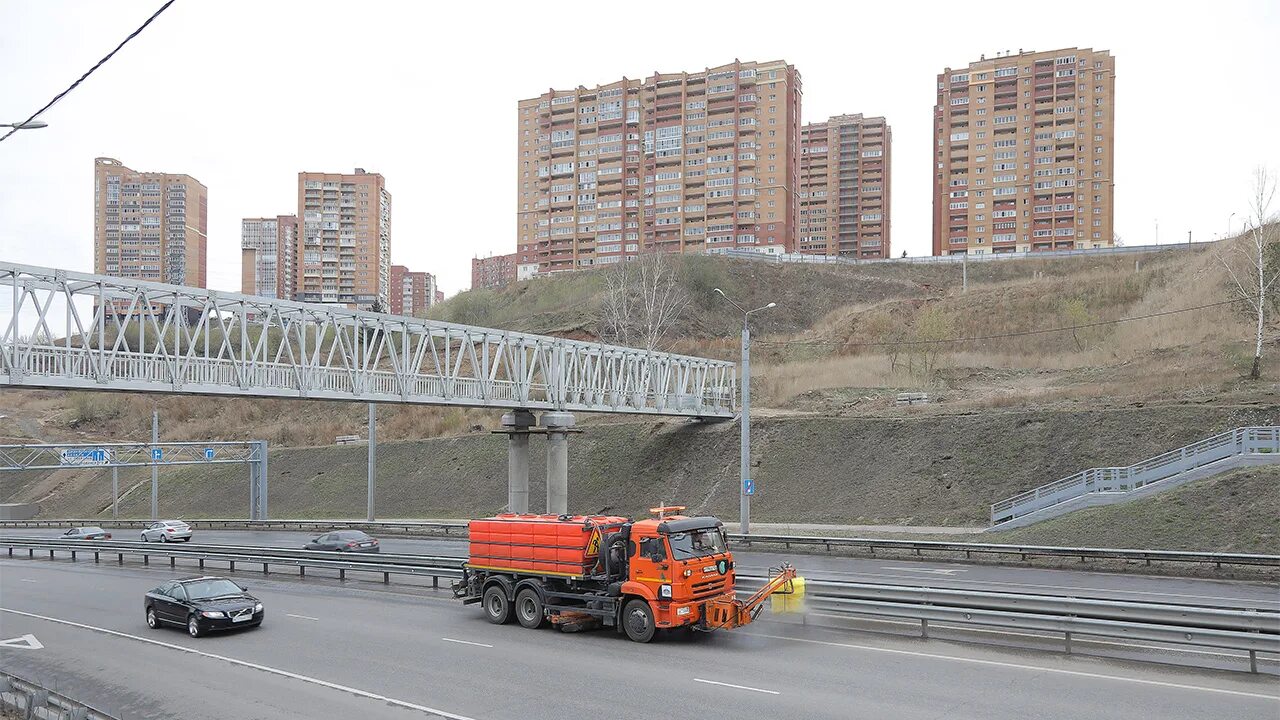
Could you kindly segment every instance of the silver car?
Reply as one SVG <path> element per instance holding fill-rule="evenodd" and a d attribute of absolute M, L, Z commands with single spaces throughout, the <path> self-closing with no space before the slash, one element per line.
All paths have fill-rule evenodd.
<path fill-rule="evenodd" d="M 107 540 L 111 539 L 111 533 L 100 527 L 94 526 L 73 528 L 68 530 L 61 535 L 61 539 L 100 540 Z"/>
<path fill-rule="evenodd" d="M 141 541 L 146 542 L 164 542 L 189 541 L 192 536 L 192 528 L 183 521 L 173 520 L 163 520 L 152 523 L 141 532 Z"/>

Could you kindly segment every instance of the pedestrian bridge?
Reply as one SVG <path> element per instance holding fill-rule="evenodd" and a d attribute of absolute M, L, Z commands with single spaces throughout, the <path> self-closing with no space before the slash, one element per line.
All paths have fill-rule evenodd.
<path fill-rule="evenodd" d="M 730 419 L 734 414 L 735 374 L 734 363 L 673 354 L 311 304 L 0 262 L 0 384 L 19 387 L 313 399 L 575 412 L 628 413 Z"/>

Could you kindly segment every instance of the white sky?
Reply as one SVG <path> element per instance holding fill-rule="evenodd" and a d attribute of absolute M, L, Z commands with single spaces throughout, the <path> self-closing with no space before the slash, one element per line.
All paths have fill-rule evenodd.
<path fill-rule="evenodd" d="M 893 129 L 892 252 L 925 255 L 930 249 L 932 111 L 936 73 L 1003 50 L 1047 50 L 1073 46 L 1109 49 L 1117 58 L 1117 231 L 1129 245 L 1159 241 L 1206 240 L 1224 232 L 1233 211 L 1237 229 L 1246 207 L 1251 168 L 1259 163 L 1280 169 L 1279 2 L 1044 2 L 1045 13 L 1026 2 L 972 2 L 981 11 L 966 19 L 949 13 L 941 2 L 934 20 L 923 3 L 899 2 L 863 10 L 864 4 L 832 0 L 828 9 L 783 16 L 792 3 L 655 3 L 639 11 L 614 3 L 554 3 L 554 11 L 532 13 L 527 3 L 454 3 L 381 0 L 180 0 L 84 84 L 43 116 L 48 129 L 20 132 L 0 145 L 0 260 L 92 271 L 92 159 L 113 156 L 136 170 L 190 173 L 210 188 L 209 285 L 238 291 L 241 217 L 294 213 L 298 170 L 349 172 L 356 166 L 384 174 L 394 198 L 392 262 L 436 273 L 449 295 L 469 285 L 471 257 L 515 250 L 516 101 L 546 91 L 724 64 L 736 58 L 791 61 L 803 76 L 805 122 L 852 112 L 886 116 Z M 154 11 L 161 0 L 0 0 L 0 122 L 18 122 L 62 90 Z M 667 33 L 653 38 L 645 31 L 657 24 Z"/>

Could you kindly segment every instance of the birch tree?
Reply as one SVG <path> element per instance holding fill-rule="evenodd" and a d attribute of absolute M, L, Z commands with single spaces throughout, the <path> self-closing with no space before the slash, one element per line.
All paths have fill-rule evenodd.
<path fill-rule="evenodd" d="M 688 294 L 672 259 L 662 252 L 654 252 L 629 261 L 621 262 L 605 272 L 606 296 L 601 310 L 600 325 L 601 336 L 608 341 L 625 346 L 642 348 L 651 351 L 660 349 L 669 334 L 682 317 L 689 301 Z"/>
<path fill-rule="evenodd" d="M 1250 214 L 1245 224 L 1244 237 L 1231 242 L 1231 247 L 1217 250 L 1217 258 L 1227 271 L 1230 279 L 1230 292 L 1238 298 L 1255 318 L 1255 349 L 1250 378 L 1260 379 L 1266 309 L 1269 304 L 1280 270 L 1268 267 L 1267 258 L 1269 248 L 1280 240 L 1280 225 L 1273 216 L 1271 207 L 1276 193 L 1276 179 L 1265 167 L 1258 167 L 1255 171 L 1250 207 Z"/>

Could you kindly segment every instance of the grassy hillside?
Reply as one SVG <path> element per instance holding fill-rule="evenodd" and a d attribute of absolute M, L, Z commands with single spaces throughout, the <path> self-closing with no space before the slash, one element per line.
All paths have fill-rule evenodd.
<path fill-rule="evenodd" d="M 986 525 L 990 502 L 1089 466 L 1130 463 L 1232 426 L 1277 423 L 1280 406 L 1254 408 L 1190 407 L 1074 412 L 992 412 L 972 415 L 905 418 L 773 418 L 760 422 L 753 445 L 758 490 L 752 516 L 762 522 L 892 523 L 926 525 Z M 737 517 L 737 426 L 647 422 L 596 426 L 570 440 L 570 498 L 574 511 L 639 513 L 659 502 L 675 502 L 731 519 Z M 505 437 L 484 435 L 379 444 L 378 508 L 382 517 L 464 517 L 503 510 L 507 498 Z M 275 449 L 270 458 L 271 513 L 278 517 L 355 517 L 364 512 L 366 451 L 363 446 Z M 212 468 L 175 468 L 162 472 L 161 513 L 189 517 L 244 516 L 247 508 L 246 472 L 235 465 Z M 92 483 L 59 485 L 51 476 L 6 483 L 0 501 L 40 498 L 44 517 L 92 515 L 110 505 L 109 475 L 101 471 Z M 147 470 L 121 474 L 122 485 L 143 484 L 122 506 L 129 517 L 148 513 Z M 535 511 L 544 496 L 545 465 L 542 440 L 534 440 L 530 487 Z"/>

